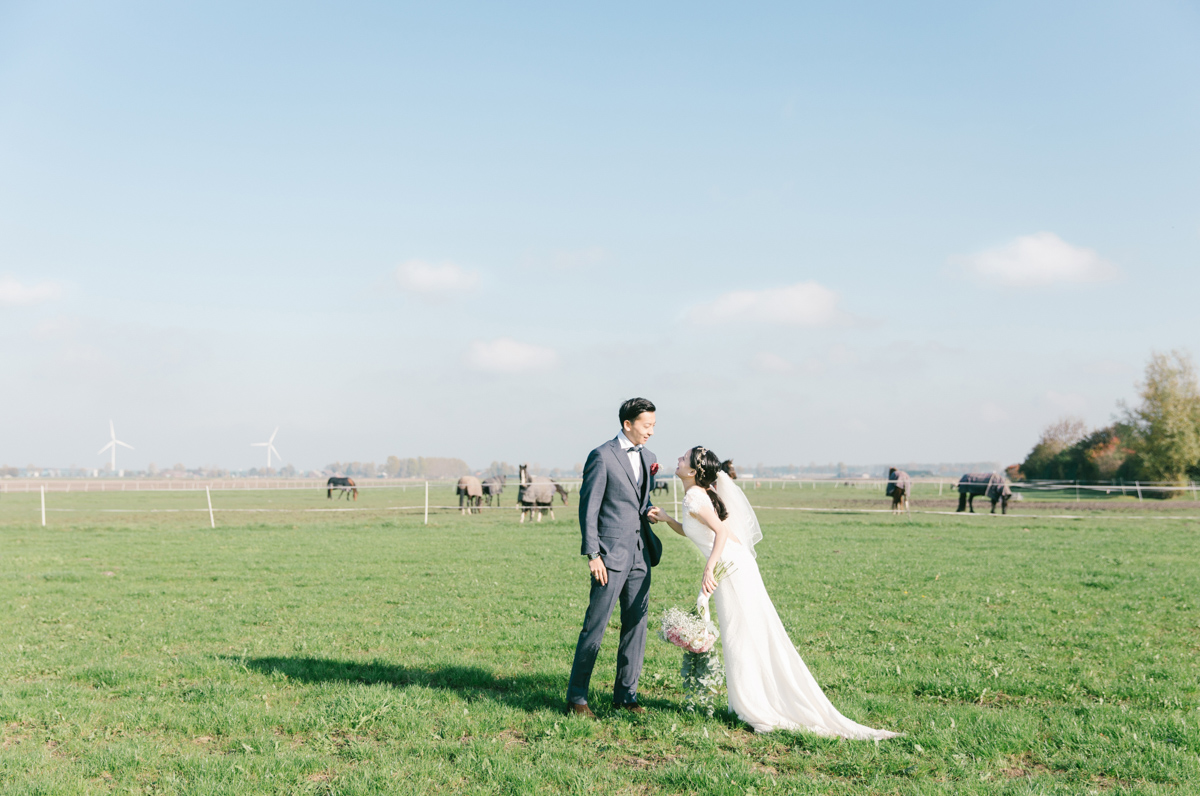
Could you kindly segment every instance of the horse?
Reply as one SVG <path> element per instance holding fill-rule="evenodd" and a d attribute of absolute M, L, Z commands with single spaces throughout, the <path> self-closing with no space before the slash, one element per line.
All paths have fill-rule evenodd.
<path fill-rule="evenodd" d="M 898 513 L 910 510 L 909 499 L 912 489 L 912 480 L 908 473 L 893 467 L 889 471 L 885 495 L 892 497 L 892 513 Z"/>
<path fill-rule="evenodd" d="M 456 491 L 459 498 L 460 513 L 478 513 L 482 501 L 483 491 L 480 479 L 472 476 L 463 476 L 458 481 Z"/>
<path fill-rule="evenodd" d="M 656 493 L 661 491 L 665 493 L 670 491 L 672 481 L 668 480 L 656 480 L 653 489 L 651 490 L 652 494 Z"/>
<path fill-rule="evenodd" d="M 981 494 L 991 501 L 991 514 L 995 512 L 997 502 L 1000 502 L 1002 514 L 1006 514 L 1007 504 L 1013 493 L 1005 478 L 997 473 L 970 473 L 962 476 L 958 484 L 959 498 L 957 512 L 962 512 L 968 508 L 973 513 L 973 498 Z"/>
<path fill-rule="evenodd" d="M 340 489 L 339 497 L 345 495 L 349 501 L 351 494 L 356 502 L 358 491 L 353 479 L 349 477 L 335 476 L 331 476 L 327 482 L 327 499 L 332 497 L 332 492 L 335 487 Z"/>
<path fill-rule="evenodd" d="M 525 522 L 527 515 L 531 517 L 534 511 L 538 512 L 537 521 L 540 522 L 545 512 L 549 511 L 551 519 L 556 519 L 552 507 L 555 492 L 559 494 L 565 506 L 568 502 L 568 492 L 562 485 L 545 476 L 529 476 L 526 463 L 519 466 L 519 474 L 520 480 L 517 501 L 522 510 L 520 520 L 521 524 Z"/>
<path fill-rule="evenodd" d="M 491 507 L 493 497 L 495 497 L 497 508 L 500 504 L 500 496 L 506 484 L 506 477 L 502 474 L 483 479 L 482 486 L 483 496 L 488 506 Z"/>

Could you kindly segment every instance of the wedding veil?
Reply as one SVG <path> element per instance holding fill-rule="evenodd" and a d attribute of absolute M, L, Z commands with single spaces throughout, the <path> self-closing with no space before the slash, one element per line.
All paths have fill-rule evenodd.
<path fill-rule="evenodd" d="M 755 544 L 762 539 L 762 532 L 754 510 L 745 494 L 724 471 L 718 473 L 716 484 L 716 492 L 725 505 L 728 515 L 725 521 L 730 530 L 756 558 Z"/>

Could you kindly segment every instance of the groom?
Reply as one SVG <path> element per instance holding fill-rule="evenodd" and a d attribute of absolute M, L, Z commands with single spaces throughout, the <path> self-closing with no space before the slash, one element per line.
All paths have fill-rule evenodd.
<path fill-rule="evenodd" d="M 579 509 L 583 555 L 587 556 L 591 579 L 590 601 L 579 637 L 567 693 L 567 713 L 595 718 L 587 703 L 589 683 L 605 628 L 619 599 L 621 626 L 614 691 L 614 707 L 636 713 L 645 713 L 636 700 L 637 683 L 642 668 L 646 637 L 651 568 L 658 564 L 663 546 L 650 528 L 650 497 L 658 467 L 655 456 L 643 446 L 655 431 L 655 404 L 642 397 L 625 401 L 618 412 L 622 431 L 612 440 L 594 449 L 588 456 L 584 470 Z"/>

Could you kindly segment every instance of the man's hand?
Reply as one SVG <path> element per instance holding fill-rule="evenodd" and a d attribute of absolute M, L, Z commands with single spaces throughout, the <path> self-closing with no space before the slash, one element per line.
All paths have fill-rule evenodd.
<path fill-rule="evenodd" d="M 661 521 L 666 521 L 667 517 L 665 512 L 656 506 L 652 506 L 647 514 L 647 518 L 650 523 L 655 524 Z"/>
<path fill-rule="evenodd" d="M 608 573 L 602 558 L 598 557 L 587 562 L 593 578 L 602 586 L 606 586 L 608 581 Z"/>

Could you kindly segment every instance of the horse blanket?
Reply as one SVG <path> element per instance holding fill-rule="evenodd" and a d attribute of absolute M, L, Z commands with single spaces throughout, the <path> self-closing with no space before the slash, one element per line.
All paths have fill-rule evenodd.
<path fill-rule="evenodd" d="M 889 473 L 885 495 L 891 497 L 897 488 L 904 490 L 904 494 L 911 494 L 912 480 L 907 471 L 902 471 L 892 468 Z"/>
<path fill-rule="evenodd" d="M 983 495 L 994 504 L 997 500 L 1010 498 L 1012 494 L 1011 490 L 1004 476 L 997 473 L 970 473 L 962 476 L 958 485 L 958 490 L 961 494 L 972 495 Z"/>

